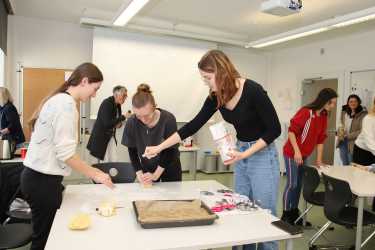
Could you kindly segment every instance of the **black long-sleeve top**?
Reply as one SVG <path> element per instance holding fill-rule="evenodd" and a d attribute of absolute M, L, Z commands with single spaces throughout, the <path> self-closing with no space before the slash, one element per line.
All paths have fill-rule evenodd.
<path fill-rule="evenodd" d="M 277 114 L 273 105 L 266 92 L 261 85 L 247 78 L 244 83 L 242 94 L 237 104 L 232 111 L 224 107 L 219 107 L 219 110 L 224 120 L 229 123 L 233 124 L 236 130 L 238 140 L 248 142 L 255 141 L 261 138 L 268 144 L 272 143 L 281 133 L 281 126 Z M 178 131 L 179 136 L 183 139 L 196 133 L 213 115 L 217 110 L 217 99 L 215 95 L 207 97 L 200 111 L 193 119 L 180 129 Z"/>
<path fill-rule="evenodd" d="M 178 144 L 164 150 L 156 157 L 149 159 L 142 157 L 146 147 L 160 144 L 164 140 L 177 131 L 177 127 L 176 120 L 173 114 L 165 110 L 159 109 L 160 113 L 160 117 L 158 122 L 154 127 L 150 128 L 145 125 L 134 115 L 129 118 L 125 126 L 122 140 L 122 144 L 128 147 L 129 156 L 132 164 L 136 172 L 140 170 L 144 172 L 154 172 L 158 166 L 164 168 L 168 173 L 170 168 L 172 172 L 180 164 L 179 155 Z"/>

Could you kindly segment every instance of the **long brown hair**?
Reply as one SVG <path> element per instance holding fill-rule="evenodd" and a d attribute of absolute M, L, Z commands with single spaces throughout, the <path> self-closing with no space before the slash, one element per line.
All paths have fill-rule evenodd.
<path fill-rule="evenodd" d="M 141 108 L 143 107 L 149 103 L 151 103 L 153 107 L 157 107 L 156 106 L 155 100 L 149 85 L 144 83 L 143 83 L 138 86 L 136 94 L 133 95 L 132 99 L 132 103 L 133 107 L 137 108 Z"/>
<path fill-rule="evenodd" d="M 86 62 L 80 65 L 74 70 L 70 76 L 67 81 L 66 81 L 60 86 L 45 98 L 42 101 L 38 108 L 34 113 L 28 123 L 32 131 L 34 130 L 34 126 L 39 116 L 41 110 L 46 101 L 55 95 L 67 91 L 69 87 L 74 86 L 78 86 L 85 77 L 87 77 L 89 83 L 94 83 L 103 81 L 103 77 L 102 73 L 98 68 L 98 67 L 91 63 Z"/>
<path fill-rule="evenodd" d="M 217 87 L 217 91 L 214 93 L 210 93 L 216 95 L 217 99 L 217 108 L 224 106 L 228 101 L 232 99 L 238 89 L 236 85 L 236 79 L 241 77 L 240 75 L 230 60 L 222 51 L 218 50 L 210 50 L 204 55 L 198 63 L 198 68 L 203 71 L 209 73 L 214 73 Z"/>

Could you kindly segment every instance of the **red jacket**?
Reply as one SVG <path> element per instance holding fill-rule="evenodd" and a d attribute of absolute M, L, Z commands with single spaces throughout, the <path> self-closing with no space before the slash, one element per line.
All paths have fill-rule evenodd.
<path fill-rule="evenodd" d="M 294 116 L 290 121 L 290 125 L 288 131 L 294 133 L 296 137 L 297 143 L 303 157 L 308 157 L 312 153 L 314 149 L 317 144 L 323 144 L 327 136 L 326 132 L 327 128 L 327 112 L 321 112 L 320 116 L 317 116 L 315 112 L 310 109 L 306 108 L 301 108 Z M 286 156 L 293 158 L 294 156 L 294 150 L 291 144 L 289 138 L 284 146 L 283 151 Z"/>

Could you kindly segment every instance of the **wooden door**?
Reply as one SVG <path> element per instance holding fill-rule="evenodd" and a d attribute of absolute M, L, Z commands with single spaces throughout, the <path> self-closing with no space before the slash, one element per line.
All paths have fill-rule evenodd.
<path fill-rule="evenodd" d="M 38 108 L 44 98 L 45 98 L 62 84 L 65 80 L 65 72 L 70 70 L 58 69 L 30 68 L 24 68 L 23 71 L 23 125 L 26 141 L 30 140 L 31 131 L 28 125 L 28 121 L 29 121 L 32 115 Z M 79 107 L 79 104 L 76 105 Z"/>

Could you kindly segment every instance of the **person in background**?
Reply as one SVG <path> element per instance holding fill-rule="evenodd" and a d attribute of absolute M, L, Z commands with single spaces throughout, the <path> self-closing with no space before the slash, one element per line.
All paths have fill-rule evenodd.
<path fill-rule="evenodd" d="M 340 120 L 340 126 L 337 132 L 337 139 L 336 146 L 339 148 L 341 161 L 342 161 L 343 165 L 350 165 L 353 157 L 353 153 L 354 143 L 361 131 L 363 118 L 367 115 L 367 111 L 361 104 L 361 98 L 357 95 L 353 94 L 348 97 L 346 105 L 343 105 Z"/>
<path fill-rule="evenodd" d="M 281 218 L 282 220 L 291 224 L 299 217 L 299 213 L 298 206 L 302 184 L 303 172 L 302 166 L 307 157 L 309 157 L 315 148 L 317 148 L 317 153 L 316 166 L 324 165 L 322 161 L 324 145 L 323 145 L 327 135 L 327 120 L 328 112 L 334 109 L 337 102 L 337 93 L 332 89 L 326 88 L 321 90 L 315 100 L 311 103 L 301 108 L 291 119 L 288 131 L 288 139 L 283 148 L 284 157 L 286 170 L 287 180 L 283 196 L 283 214 Z M 311 226 L 310 222 L 305 224 Z M 302 223 L 301 219 L 298 223 Z"/>
<path fill-rule="evenodd" d="M 11 145 L 11 149 L 12 153 L 18 148 L 22 147 L 24 141 L 25 143 L 25 138 L 20 121 L 20 117 L 16 108 L 13 104 L 13 100 L 7 88 L 3 87 L 0 87 L 0 134 L 3 140 L 5 139 L 10 141 Z"/>
<path fill-rule="evenodd" d="M 142 184 L 146 186 L 160 180 L 164 182 L 173 181 L 181 181 L 182 177 L 182 173 L 180 159 L 180 155 L 177 144 L 170 148 L 164 151 L 157 157 L 150 159 L 144 158 L 142 155 L 148 145 L 155 145 L 160 143 L 177 131 L 177 126 L 175 116 L 167 111 L 156 107 L 156 103 L 149 86 L 145 83 L 138 86 L 137 92 L 132 99 L 132 103 L 134 115 L 129 118 L 125 126 L 122 142 L 123 145 L 127 146 L 132 165 L 135 169 L 138 181 Z"/>
<path fill-rule="evenodd" d="M 113 185 L 110 176 L 97 169 L 90 166 L 80 159 L 76 152 L 78 133 L 77 125 L 78 123 L 78 112 L 76 103 L 80 101 L 84 102 L 95 96 L 97 90 L 100 88 L 103 78 L 101 71 L 94 65 L 90 63 L 84 63 L 77 67 L 67 81 L 65 82 L 41 104 L 40 108 L 35 112 L 30 122 L 30 127 L 33 129 L 27 155 L 23 163 L 25 167 L 21 175 L 21 190 L 26 200 L 31 206 L 33 230 L 31 250 L 40 250 L 44 249 L 57 209 L 60 207 L 62 200 L 62 181 L 64 176 L 70 175 L 72 169 L 82 173 L 96 182 L 102 183 L 113 189 Z"/>
<path fill-rule="evenodd" d="M 362 130 L 356 140 L 353 151 L 353 162 L 364 166 L 368 166 L 374 164 L 375 164 L 375 99 L 374 97 L 373 106 L 368 115 L 365 116 L 362 123 Z M 373 211 L 375 211 L 375 201 L 374 199 L 372 206 Z"/>
<path fill-rule="evenodd" d="M 163 142 L 154 146 L 145 148 L 145 156 L 150 158 L 162 152 L 171 146 L 194 134 L 219 110 L 225 121 L 233 124 L 237 133 L 237 143 L 238 151 L 234 150 L 228 155 L 232 158 L 224 163 L 228 165 L 235 164 L 234 173 L 235 192 L 246 196 L 250 199 L 258 201 L 262 207 L 271 211 L 275 216 L 279 184 L 279 168 L 278 153 L 274 141 L 281 134 L 281 126 L 274 106 L 262 86 L 252 80 L 241 77 L 229 58 L 221 50 L 210 50 L 202 57 L 198 64 L 200 75 L 209 88 L 209 94 L 204 103 L 202 108 L 196 117 Z M 278 249 L 278 244 L 274 242 L 258 243 L 258 250 L 273 250 Z M 242 246 L 245 250 L 257 248 L 256 244 Z"/>
<path fill-rule="evenodd" d="M 116 133 L 116 129 L 121 127 L 126 118 L 130 116 L 129 113 L 122 113 L 121 105 L 124 103 L 127 97 L 127 89 L 123 86 L 120 85 L 113 88 L 113 95 L 105 99 L 101 104 L 99 108 L 96 120 L 93 126 L 92 132 L 87 145 L 87 148 L 92 156 L 96 157 L 99 160 L 106 162 L 116 162 L 117 158 L 116 150 L 117 142 Z"/>

